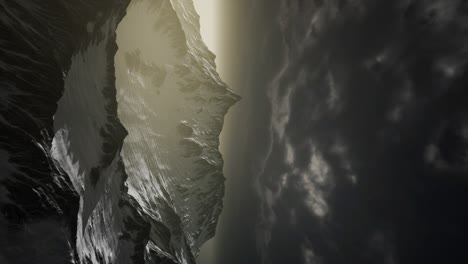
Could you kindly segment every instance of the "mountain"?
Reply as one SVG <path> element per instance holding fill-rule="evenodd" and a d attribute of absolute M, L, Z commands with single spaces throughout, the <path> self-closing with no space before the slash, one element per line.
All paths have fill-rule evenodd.
<path fill-rule="evenodd" d="M 200 36 L 199 18 L 191 1 L 139 0 L 69 1 L 26 1 L 0 3 L 1 29 L 5 34 L 0 43 L 1 93 L 0 121 L 3 132 L 0 143 L 0 210 L 0 263 L 193 263 L 201 245 L 214 235 L 224 193 L 223 160 L 218 149 L 224 114 L 240 97 L 234 94 L 218 76 L 214 62 L 215 56 L 207 49 Z"/>

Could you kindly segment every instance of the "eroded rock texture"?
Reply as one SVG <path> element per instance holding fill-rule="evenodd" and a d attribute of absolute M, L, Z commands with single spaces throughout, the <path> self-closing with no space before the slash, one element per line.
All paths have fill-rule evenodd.
<path fill-rule="evenodd" d="M 229 90 L 216 73 L 213 55 L 201 41 L 198 18 L 191 1 L 137 0 L 131 2 L 118 0 L 90 1 L 24 1 L 0 1 L 1 31 L 3 35 L 0 44 L 1 93 L 0 120 L 2 131 L 0 139 L 0 263 L 193 263 L 201 244 L 214 235 L 217 218 L 221 210 L 224 191 L 221 154 L 217 150 L 225 112 L 240 98 Z"/>

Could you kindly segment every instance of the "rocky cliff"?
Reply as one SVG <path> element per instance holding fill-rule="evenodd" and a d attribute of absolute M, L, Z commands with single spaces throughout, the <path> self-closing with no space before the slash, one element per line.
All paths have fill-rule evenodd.
<path fill-rule="evenodd" d="M 0 43 L 1 94 L 0 121 L 2 128 L 0 147 L 0 162 L 2 169 L 0 176 L 0 263 L 193 263 L 200 246 L 214 234 L 218 216 L 221 211 L 224 191 L 221 154 L 217 150 L 225 112 L 240 98 L 229 90 L 216 73 L 213 55 L 202 42 L 199 31 L 199 19 L 191 1 L 138 0 L 130 1 L 36 1 L 0 2 L 1 30 L 4 34 Z"/>

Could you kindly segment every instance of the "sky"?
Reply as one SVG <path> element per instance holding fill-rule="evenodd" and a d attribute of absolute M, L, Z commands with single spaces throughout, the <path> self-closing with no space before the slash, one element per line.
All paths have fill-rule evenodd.
<path fill-rule="evenodd" d="M 207 46 L 210 51 L 219 56 L 220 52 L 218 33 L 219 18 L 218 11 L 218 6 L 222 4 L 217 0 L 194 0 L 195 9 L 200 16 L 200 31 L 203 40 Z M 199 256 L 196 261 L 199 263 L 213 263 L 215 257 L 216 243 L 216 239 L 211 239 L 204 244 Z M 225 63 L 218 57 L 216 60 L 218 71 L 221 74 L 220 68 L 224 67 Z"/>
<path fill-rule="evenodd" d="M 227 6 L 226 1 L 212 0 L 194 0 L 195 7 L 200 16 L 201 35 L 205 43 L 212 52 L 217 56 L 215 60 L 218 72 L 223 80 L 227 82 L 228 86 L 237 93 L 241 93 L 241 89 L 238 85 L 238 81 L 234 76 L 233 72 L 230 66 L 231 62 L 226 57 L 231 51 L 231 45 L 223 45 L 223 31 L 228 30 L 232 28 L 232 22 L 227 19 L 233 17 L 225 16 L 223 12 Z M 207 264 L 218 262 L 221 240 L 219 233 L 223 232 L 225 228 L 225 222 L 228 221 L 229 209 L 225 198 L 225 205 L 217 227 L 217 235 L 212 239 L 206 242 L 202 248 L 199 256 L 196 262 Z M 238 103 L 241 106 L 236 106 L 226 115 L 223 131 L 221 135 L 221 142 L 220 149 L 225 160 L 225 176 L 229 179 L 226 184 L 227 194 L 232 189 L 230 185 L 233 181 L 234 176 L 229 173 L 228 167 L 232 166 L 229 157 L 231 153 L 228 140 L 231 130 L 235 128 L 234 120 L 239 113 L 238 113 L 246 101 Z M 230 33 L 224 32 L 225 36 Z M 229 29 L 225 25 L 231 26 Z"/>
<path fill-rule="evenodd" d="M 200 29 L 203 40 L 208 47 L 213 53 L 217 54 L 221 51 L 218 46 L 219 39 L 218 38 L 218 29 L 219 21 L 218 10 L 218 6 L 223 3 L 218 0 L 193 0 L 195 8 L 200 17 L 200 23 L 201 27 Z"/>
<path fill-rule="evenodd" d="M 211 44 L 208 40 L 207 46 L 215 53 L 217 69 L 221 77 L 233 91 L 242 96 L 242 100 L 231 108 L 225 118 L 225 122 L 221 136 L 221 142 L 220 149 L 225 160 L 224 171 L 226 178 L 226 194 L 224 200 L 224 208 L 219 219 L 216 236 L 202 247 L 198 262 L 203 264 L 218 263 L 259 263 L 255 240 L 258 208 L 259 201 L 254 189 L 252 163 L 252 159 L 264 151 L 264 140 L 257 138 L 258 133 L 251 133 L 255 131 L 264 131 L 268 114 L 268 102 L 266 96 L 267 83 L 271 75 L 276 69 L 273 63 L 276 58 L 271 58 L 266 51 L 260 51 L 269 39 L 273 38 L 272 29 L 276 19 L 274 14 L 278 6 L 272 1 L 255 1 L 241 0 L 239 1 L 217 1 L 217 26 L 213 27 L 208 24 L 214 19 L 201 17 L 201 30 L 203 39 L 215 40 L 217 44 Z M 195 1 L 195 6 L 203 13 L 209 13 L 204 0 Z M 214 30 L 209 33 L 204 27 Z M 216 37 L 209 36 L 215 32 Z M 252 149 L 256 144 L 258 148 Z"/>
<path fill-rule="evenodd" d="M 222 136 L 226 181 L 225 207 L 221 216 L 216 235 L 200 263 L 302 263 L 309 264 L 332 263 L 418 263 L 458 263 L 466 258 L 462 247 L 466 242 L 468 215 L 459 202 L 467 199 L 466 164 L 467 128 L 465 76 L 464 21 L 465 11 L 461 11 L 462 2 L 428 1 L 396 1 L 378 5 L 367 1 L 355 1 L 351 4 L 344 1 L 297 1 L 223 1 L 217 4 L 217 63 L 227 84 L 243 98 L 228 114 Z M 201 24 L 212 22 L 212 17 Z"/>

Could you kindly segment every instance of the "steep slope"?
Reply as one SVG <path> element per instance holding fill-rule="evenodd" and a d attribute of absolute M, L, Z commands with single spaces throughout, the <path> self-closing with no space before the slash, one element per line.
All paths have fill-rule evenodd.
<path fill-rule="evenodd" d="M 239 98 L 228 90 L 215 71 L 214 57 L 201 41 L 197 16 L 191 2 L 139 1 L 110 0 L 100 1 L 26 1 L 0 2 L 2 40 L 0 44 L 1 94 L 0 121 L 2 132 L 0 139 L 0 162 L 2 170 L 0 177 L 0 263 L 193 263 L 200 245 L 214 234 L 217 218 L 221 210 L 223 192 L 222 159 L 218 150 L 219 138 L 225 112 Z M 129 20 L 135 19 L 136 12 L 140 30 L 121 30 Z M 119 26 L 119 38 L 134 40 L 127 43 L 116 41 L 116 30 Z M 127 11 L 129 15 L 118 26 Z"/>
<path fill-rule="evenodd" d="M 147 248 L 148 252 L 155 251 L 179 260 L 186 258 L 187 250 L 196 255 L 201 245 L 214 235 L 217 219 L 222 208 L 222 198 L 224 194 L 224 177 L 222 173 L 223 161 L 218 150 L 219 142 L 218 138 L 222 128 L 223 118 L 229 107 L 240 98 L 231 92 L 220 79 L 215 69 L 214 56 L 206 47 L 200 38 L 198 17 L 191 1 L 157 1 L 143 0 L 132 2 L 127 11 L 127 15 L 119 25 L 117 41 L 119 49 L 116 55 L 117 100 L 119 105 L 119 118 L 129 132 L 122 149 L 122 157 L 129 177 L 128 182 L 129 192 L 142 206 L 146 214 L 168 226 L 172 236 L 169 244 L 161 244 L 152 236 Z"/>
<path fill-rule="evenodd" d="M 113 84 L 113 55 L 116 49 L 114 32 L 117 24 L 124 15 L 128 1 L 101 1 L 97 3 L 90 1 L 2 1 L 0 10 L 2 39 L 0 42 L 1 88 L 1 147 L 0 206 L 1 210 L 0 221 L 0 263 L 73 263 L 82 254 L 78 249 L 80 232 L 77 228 L 81 221 L 79 216 L 81 191 L 77 186 L 74 178 L 61 161 L 67 157 L 65 153 L 58 157 L 52 147 L 54 128 L 63 121 L 72 122 L 75 115 L 79 115 L 79 111 L 62 114 L 57 104 L 64 91 L 76 87 L 85 90 L 102 81 L 107 81 L 107 92 L 112 96 Z M 117 153 L 119 142 L 125 135 L 125 131 L 112 114 L 115 104 L 110 103 L 104 113 L 109 115 L 115 128 L 114 135 L 105 140 L 114 139 L 110 148 L 100 147 L 111 155 Z M 85 59 L 92 55 L 106 67 L 95 79 L 85 80 L 81 71 L 89 67 Z M 90 137 L 73 132 L 75 139 L 72 144 L 79 144 L 79 137 Z M 86 155 L 96 156 L 101 151 L 94 153 L 90 150 Z M 92 24 L 103 30 L 92 30 Z M 103 159 L 102 164 L 111 164 Z M 98 256 L 93 251 L 94 259 Z M 76 98 L 75 103 L 82 99 Z"/>

